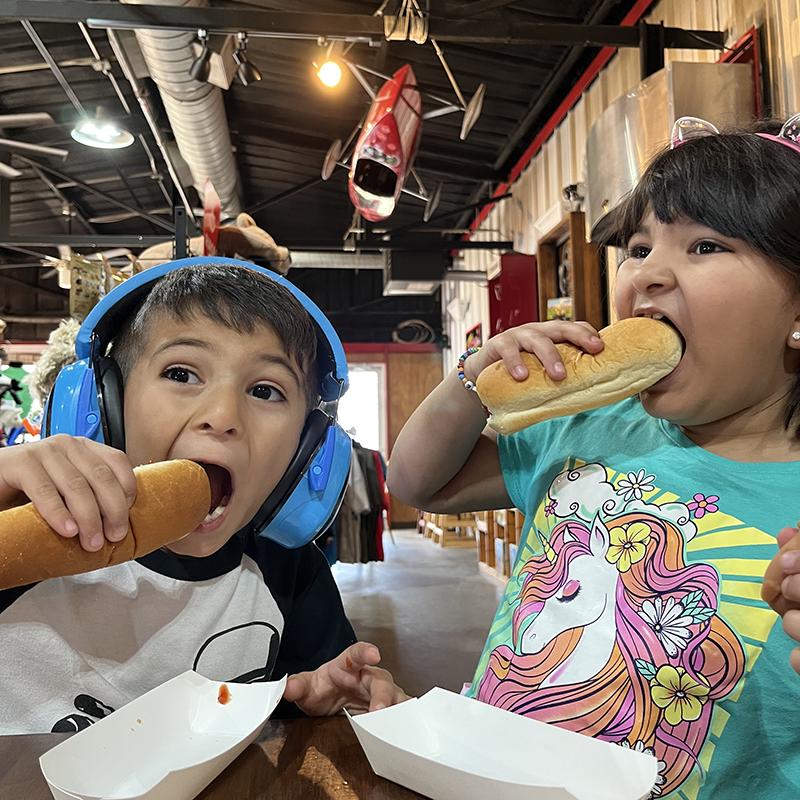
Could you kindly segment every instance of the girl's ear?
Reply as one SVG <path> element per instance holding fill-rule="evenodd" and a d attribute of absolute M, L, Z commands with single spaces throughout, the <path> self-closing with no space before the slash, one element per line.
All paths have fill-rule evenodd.
<path fill-rule="evenodd" d="M 800 350 L 800 314 L 795 319 L 788 336 L 788 346 L 794 349 Z M 800 303 L 799 299 L 797 303 Z"/>

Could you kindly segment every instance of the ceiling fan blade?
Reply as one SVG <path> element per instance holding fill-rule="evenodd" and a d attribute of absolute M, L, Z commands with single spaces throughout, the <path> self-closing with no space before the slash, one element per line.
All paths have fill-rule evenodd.
<path fill-rule="evenodd" d="M 31 113 L 0 114 L 0 128 L 10 128 L 27 127 L 41 124 L 46 125 L 54 124 L 54 120 L 50 114 L 45 112 L 29 112 Z"/>
<path fill-rule="evenodd" d="M 0 148 L 4 148 L 50 156 L 58 157 L 64 159 L 68 156 L 68 151 L 61 148 L 56 148 L 8 139 L 0 139 Z"/>
<path fill-rule="evenodd" d="M 20 177 L 22 174 L 22 172 L 16 169 L 5 163 L 0 162 L 0 178 L 11 179 Z"/>

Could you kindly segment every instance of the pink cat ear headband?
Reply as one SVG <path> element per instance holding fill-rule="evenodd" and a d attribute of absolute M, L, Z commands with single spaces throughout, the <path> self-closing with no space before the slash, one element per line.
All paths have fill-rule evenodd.
<path fill-rule="evenodd" d="M 672 129 L 671 144 L 672 150 L 689 140 L 719 134 L 719 130 L 712 123 L 696 117 L 686 116 L 676 120 Z M 787 120 L 778 135 L 763 133 L 755 134 L 762 138 L 774 141 L 800 152 L 800 112 Z"/>

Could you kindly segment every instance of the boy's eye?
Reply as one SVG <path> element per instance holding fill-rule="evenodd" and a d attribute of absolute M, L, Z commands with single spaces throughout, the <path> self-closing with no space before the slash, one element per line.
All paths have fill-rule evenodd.
<path fill-rule="evenodd" d="M 707 240 L 697 242 L 692 248 L 692 252 L 699 255 L 703 255 L 722 252 L 728 252 L 726 248 L 723 247 L 715 242 Z"/>
<path fill-rule="evenodd" d="M 181 383 L 199 383 L 197 376 L 194 373 L 187 369 L 182 367 L 169 367 L 162 374 L 163 377 L 169 380 Z"/>
<path fill-rule="evenodd" d="M 254 397 L 267 401 L 273 402 L 285 400 L 283 393 L 275 387 L 267 384 L 258 384 L 250 391 Z"/>

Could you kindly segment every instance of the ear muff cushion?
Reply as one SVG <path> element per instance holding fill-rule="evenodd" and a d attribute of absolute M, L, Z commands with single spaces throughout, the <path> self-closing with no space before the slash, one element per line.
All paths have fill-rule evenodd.
<path fill-rule="evenodd" d="M 314 471 L 314 464 L 328 464 L 326 481 L 314 487 L 312 480 L 307 484 L 301 481 L 265 528 L 257 531 L 258 535 L 290 549 L 304 546 L 315 539 L 331 525 L 338 511 L 347 488 L 351 462 L 352 440 L 337 424 L 328 429 L 325 445 L 330 461 L 321 450 L 313 460 L 310 469 Z"/>
<path fill-rule="evenodd" d="M 328 428 L 334 423 L 334 419 L 319 409 L 314 409 L 309 415 L 294 455 L 283 476 L 251 522 L 252 529 L 257 532 L 265 527 L 275 516 L 294 490 L 305 473 L 324 439 Z"/>
<path fill-rule="evenodd" d="M 94 370 L 105 443 L 117 449 L 125 451 L 125 439 L 123 405 L 123 381 L 121 371 L 115 360 L 106 356 L 96 356 L 94 360 Z"/>

